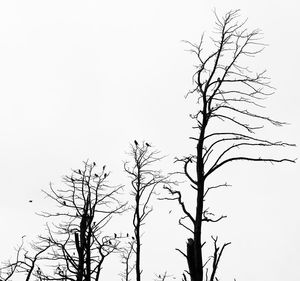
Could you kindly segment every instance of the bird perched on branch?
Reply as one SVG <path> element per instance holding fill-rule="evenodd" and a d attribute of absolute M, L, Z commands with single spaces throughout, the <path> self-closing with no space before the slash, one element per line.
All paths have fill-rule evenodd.
<path fill-rule="evenodd" d="M 151 147 L 151 145 L 150 144 L 146 142 L 147 143 L 145 143 L 147 147 Z"/>
<path fill-rule="evenodd" d="M 93 162 L 93 165 L 96 166 L 96 164 L 97 163 Z"/>
<path fill-rule="evenodd" d="M 82 174 L 80 169 L 78 169 L 78 173 L 81 175 Z"/>
<path fill-rule="evenodd" d="M 134 139 L 134 143 L 137 147 L 138 146 L 138 142 L 135 140 Z"/>

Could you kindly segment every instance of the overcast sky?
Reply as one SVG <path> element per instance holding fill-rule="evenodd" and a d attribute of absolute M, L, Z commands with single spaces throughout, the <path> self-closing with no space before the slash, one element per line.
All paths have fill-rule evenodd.
<path fill-rule="evenodd" d="M 270 138 L 299 143 L 299 42 L 299 1 L 284 1 L 270 2 L 265 0 L 241 1 L 77 1 L 11 0 L 0 2 L 0 169 L 1 181 L 0 212 L 0 246 L 1 260 L 7 259 L 23 234 L 32 237 L 43 229 L 42 221 L 34 213 L 48 206 L 40 190 L 47 187 L 50 181 L 59 186 L 63 175 L 80 166 L 83 160 L 90 159 L 102 165 L 106 164 L 112 172 L 112 181 L 116 184 L 123 182 L 122 167 L 130 142 L 136 139 L 150 142 L 172 161 L 173 157 L 190 153 L 193 146 L 187 138 L 192 134 L 189 105 L 184 96 L 191 86 L 194 58 L 185 51 L 186 47 L 181 40 L 198 42 L 203 32 L 209 35 L 214 26 L 213 8 L 221 15 L 231 9 L 241 9 L 241 18 L 248 18 L 247 27 L 263 29 L 265 43 L 269 45 L 251 64 L 261 70 L 266 68 L 277 93 L 268 102 L 267 115 L 292 124 L 270 132 Z M 233 186 L 216 197 L 217 205 L 222 213 L 230 217 L 219 225 L 218 235 L 225 241 L 232 241 L 220 266 L 224 276 L 221 280 L 265 281 L 300 280 L 299 259 L 300 246 L 299 197 L 299 164 L 266 165 L 262 164 L 258 166 L 245 163 L 225 170 L 220 177 Z M 152 280 L 153 273 L 166 270 L 178 277 L 186 262 L 173 248 L 178 247 L 184 248 L 187 234 L 177 226 L 177 211 L 168 217 L 168 207 L 159 205 L 149 221 L 148 230 L 145 234 L 145 280 Z M 300 151 L 296 148 L 286 152 L 286 156 L 297 158 Z M 111 280 L 119 280 L 107 270 L 106 275 Z M 168 218 L 169 229 L 161 218 Z M 153 240 L 153 236 L 159 241 L 153 246 Z"/>

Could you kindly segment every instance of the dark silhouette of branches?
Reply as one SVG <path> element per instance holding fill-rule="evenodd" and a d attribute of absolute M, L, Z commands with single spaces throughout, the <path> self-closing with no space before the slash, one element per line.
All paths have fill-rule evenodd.
<path fill-rule="evenodd" d="M 5 281 L 12 280 L 12 278 L 16 278 L 16 274 L 17 275 L 23 274 L 25 281 L 29 281 L 33 275 L 39 280 L 41 275 L 41 269 L 36 263 L 43 259 L 43 254 L 50 248 L 50 244 L 40 243 L 31 243 L 30 245 L 31 251 L 25 249 L 23 237 L 20 245 L 16 249 L 16 255 L 14 261 L 10 260 L 4 263 L 4 265 L 0 267 L 0 280 Z"/>
<path fill-rule="evenodd" d="M 123 186 L 112 186 L 108 184 L 108 180 L 109 174 L 104 166 L 99 170 L 96 166 L 96 162 L 90 163 L 87 161 L 82 169 L 73 170 L 72 175 L 64 177 L 65 188 L 55 190 L 50 184 L 50 191 L 44 191 L 46 195 L 57 203 L 58 207 L 58 212 L 54 213 L 46 212 L 41 213 L 42 216 L 53 219 L 53 224 L 47 224 L 48 235 L 40 236 L 41 241 L 46 241 L 51 244 L 53 249 L 47 258 L 54 269 L 54 274 L 44 274 L 43 278 L 50 280 L 69 280 L 84 281 L 99 280 L 100 275 L 104 261 L 108 255 L 118 250 L 119 242 L 117 234 L 107 234 L 103 231 L 114 215 L 123 213 L 125 209 L 125 205 L 118 200 L 118 195 Z"/>
<path fill-rule="evenodd" d="M 10 280 L 11 277 L 18 272 L 18 266 L 19 266 L 22 253 L 23 249 L 24 242 L 22 237 L 22 241 L 21 245 L 16 248 L 16 255 L 13 262 L 11 259 L 3 263 L 2 267 L 1 265 L 0 279 L 1 281 L 5 281 Z"/>
<path fill-rule="evenodd" d="M 174 275 L 169 274 L 168 275 L 166 270 L 164 273 L 160 274 L 156 274 L 156 278 L 153 280 L 158 281 L 166 281 L 172 278 L 173 279 L 174 279 L 176 278 L 172 276 Z"/>
<path fill-rule="evenodd" d="M 130 277 L 131 274 L 135 268 L 135 264 L 132 265 L 131 262 L 131 258 L 134 253 L 135 253 L 136 245 L 136 241 L 135 239 L 131 239 L 133 240 L 128 242 L 127 243 L 121 250 L 121 262 L 124 266 L 125 267 L 124 272 L 123 272 L 120 274 L 121 278 L 122 281 L 129 281 L 131 280 Z"/>
<path fill-rule="evenodd" d="M 211 236 L 212 250 L 207 252 L 207 243 L 203 230 L 205 225 L 222 221 L 227 215 L 214 213 L 207 204 L 207 199 L 212 192 L 230 185 L 214 181 L 217 173 L 230 164 L 243 162 L 284 163 L 292 163 L 296 161 L 287 157 L 281 158 L 274 156 L 279 149 L 290 147 L 295 145 L 263 136 L 264 128 L 268 126 L 280 127 L 288 123 L 273 119 L 264 113 L 264 101 L 275 92 L 265 71 L 255 72 L 248 67 L 248 60 L 259 54 L 266 47 L 261 41 L 261 32 L 257 29 L 250 31 L 245 27 L 246 21 L 239 21 L 239 10 L 227 12 L 222 18 L 215 13 L 215 35 L 207 40 L 203 35 L 199 43 L 186 42 L 197 61 L 196 69 L 192 77 L 193 87 L 185 96 L 194 99 L 197 109 L 190 114 L 193 124 L 193 135 L 189 137 L 195 144 L 195 149 L 191 154 L 176 158 L 175 163 L 182 165 L 181 171 L 173 173 L 184 177 L 184 181 L 176 184 L 153 167 L 163 158 L 149 143 L 135 140 L 130 146 L 130 160 L 124 163 L 124 169 L 131 181 L 130 192 L 134 203 L 129 207 L 118 199 L 123 187 L 110 185 L 108 181 L 110 175 L 105 166 L 99 168 L 95 162 L 86 161 L 81 169 L 77 169 L 63 178 L 64 188 L 55 189 L 50 183 L 50 189 L 43 193 L 57 205 L 57 211 L 44 211 L 39 214 L 47 219 L 46 234 L 40 234 L 38 242 L 30 244 L 30 250 L 26 250 L 23 241 L 17 248 L 14 258 L 4 263 L 0 268 L 0 281 L 8 281 L 23 273 L 24 280 L 55 281 L 100 281 L 104 263 L 111 254 L 116 253 L 120 254 L 124 270 L 120 275 L 123 281 L 130 281 L 135 272 L 135 281 L 142 281 L 141 248 L 142 228 L 152 210 L 152 200 L 160 184 L 169 194 L 162 199 L 175 201 L 183 212 L 178 222 L 189 234 L 185 250 L 177 249 L 187 261 L 187 269 L 182 274 L 182 281 L 218 281 L 217 272 L 225 249 L 231 242 L 220 244 L 218 236 Z M 134 234 L 124 236 L 107 230 L 107 227 L 115 216 L 129 209 L 133 211 L 132 223 Z M 156 281 L 163 281 L 173 277 L 166 272 L 155 276 Z M 187 201 L 185 190 L 193 194 L 194 202 Z M 187 189 L 178 188 L 186 184 Z M 121 243 L 124 237 L 126 244 Z"/>
<path fill-rule="evenodd" d="M 239 22 L 239 10 L 227 12 L 221 19 L 215 12 L 216 35 L 210 41 L 212 48 L 203 46 L 209 42 L 202 36 L 200 43 L 196 44 L 186 41 L 190 48 L 190 52 L 195 54 L 198 62 L 193 78 L 194 88 L 186 95 L 193 97 L 198 106 L 198 110 L 190 115 L 195 124 L 196 136 L 189 137 L 196 142 L 196 150 L 194 154 L 176 159 L 177 163 L 182 163 L 183 171 L 178 173 L 185 176 L 190 184 L 191 191 L 196 193 L 195 197 L 196 211 L 190 209 L 190 204 L 184 200 L 182 191 L 175 189 L 169 185 L 164 186 L 171 196 L 165 199 L 176 200 L 182 209 L 183 216 L 178 222 L 194 236 L 187 241 L 187 254 L 178 249 L 187 259 L 191 281 L 217 280 L 216 273 L 224 248 L 230 243 L 226 243 L 221 247 L 217 246 L 217 237 L 213 237 L 214 253 L 205 260 L 203 256 L 203 247 L 205 243 L 203 236 L 203 222 L 218 222 L 227 216 L 223 215 L 217 216 L 204 205 L 206 196 L 214 189 L 229 186 L 225 183 L 212 186 L 207 186 L 207 180 L 223 167 L 230 163 L 241 161 L 278 163 L 285 162 L 295 162 L 295 159 L 260 156 L 262 150 L 267 155 L 268 149 L 295 146 L 292 144 L 280 141 L 273 141 L 256 136 L 266 125 L 281 126 L 287 123 L 278 121 L 260 113 L 264 108 L 262 102 L 268 97 L 273 94 L 273 90 L 265 71 L 253 72 L 246 66 L 247 58 L 252 58 L 263 50 L 265 46 L 261 41 L 261 34 L 258 29 L 250 31 L 245 27 L 246 21 Z M 187 278 L 184 273 L 183 280 Z"/>
<path fill-rule="evenodd" d="M 131 143 L 131 149 L 129 154 L 132 160 L 124 163 L 124 168 L 131 180 L 131 185 L 132 189 L 131 194 L 134 198 L 134 204 L 132 208 L 134 212 L 133 216 L 134 238 L 136 242 L 134 251 L 136 258 L 135 271 L 136 269 L 136 280 L 140 281 L 142 272 L 141 267 L 141 227 L 145 224 L 145 220 L 151 211 L 153 210 L 150 204 L 151 198 L 155 192 L 155 188 L 160 184 L 163 184 L 167 182 L 167 177 L 163 176 L 160 171 L 154 170 L 151 166 L 163 158 L 157 155 L 160 154 L 152 148 L 147 142 L 143 142 L 140 144 L 135 140 L 133 145 Z"/>

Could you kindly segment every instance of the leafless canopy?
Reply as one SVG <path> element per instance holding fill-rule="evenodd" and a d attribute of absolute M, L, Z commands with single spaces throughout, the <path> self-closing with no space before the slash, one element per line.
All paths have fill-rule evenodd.
<path fill-rule="evenodd" d="M 105 233 L 105 227 L 115 214 L 119 214 L 123 212 L 125 207 L 118 199 L 118 194 L 123 186 L 110 186 L 108 183 L 109 174 L 104 166 L 97 170 L 96 162 L 90 163 L 85 161 L 83 169 L 73 170 L 72 176 L 65 176 L 64 180 L 66 188 L 56 190 L 50 184 L 50 192 L 44 191 L 46 195 L 57 203 L 58 207 L 58 212 L 54 213 L 43 212 L 41 215 L 54 220 L 53 225 L 47 225 L 49 235 L 40 237 L 42 241 L 47 241 L 52 245 L 53 251 L 48 255 L 48 259 L 54 268 L 54 274 L 50 274 L 43 276 L 48 280 L 74 280 L 78 281 L 83 280 L 89 281 L 94 280 L 99 280 L 100 274 L 104 260 L 109 254 L 117 250 L 119 242 L 115 233 Z M 59 218 L 58 224 L 54 221 Z"/>
<path fill-rule="evenodd" d="M 215 25 L 216 29 L 213 37 L 209 38 L 201 37 L 200 43 L 196 44 L 186 41 L 190 52 L 196 56 L 197 61 L 196 70 L 193 76 L 194 88 L 188 92 L 187 97 L 194 98 L 198 109 L 190 115 L 195 124 L 196 135 L 190 138 L 196 142 L 196 152 L 175 160 L 183 164 L 182 174 L 188 179 L 191 188 L 196 194 L 196 210 L 195 214 L 189 209 L 190 205 L 185 202 L 182 191 L 167 186 L 165 187 L 172 196 L 171 200 L 177 200 L 182 209 L 184 215 L 179 221 L 193 236 L 187 244 L 187 254 L 183 253 L 187 259 L 189 267 L 189 273 L 192 281 L 217 280 L 216 271 L 222 252 L 227 243 L 220 250 L 217 245 L 217 239 L 213 237 L 214 253 L 207 261 L 203 259 L 202 248 L 205 243 L 202 238 L 202 222 L 217 222 L 224 218 L 224 215 L 217 217 L 204 206 L 204 198 L 211 190 L 227 185 L 226 183 L 212 186 L 207 185 L 208 177 L 211 181 L 213 174 L 227 164 L 240 161 L 267 162 L 271 163 L 282 162 L 295 162 L 295 160 L 287 158 L 273 158 L 267 149 L 291 146 L 294 144 L 266 139 L 258 135 L 266 125 L 283 126 L 285 123 L 273 119 L 261 113 L 264 108 L 263 103 L 266 98 L 273 94 L 273 90 L 265 71 L 255 73 L 248 68 L 249 60 L 261 52 L 265 46 L 261 41 L 262 37 L 259 30 L 250 31 L 245 27 L 246 21 L 239 22 L 239 10 L 228 12 L 222 19 L 215 13 L 216 20 Z M 205 270 L 210 265 L 210 271 Z"/>
<path fill-rule="evenodd" d="M 29 281 L 33 276 L 39 280 L 42 273 L 39 262 L 44 259 L 44 254 L 46 254 L 48 249 L 50 248 L 50 244 L 41 242 L 33 243 L 30 246 L 30 250 L 27 250 L 24 245 L 24 239 L 25 235 L 23 235 L 21 244 L 16 248 L 16 254 L 13 260 L 10 260 L 4 263 L 0 268 L 0 281 L 7 281 L 12 280 L 18 276 L 18 275 L 22 275 L 25 281 Z"/>
<path fill-rule="evenodd" d="M 277 126 L 283 126 L 286 122 L 281 122 L 260 114 L 256 112 L 263 109 L 262 101 L 274 93 L 265 71 L 258 73 L 251 71 L 246 65 L 248 57 L 253 57 L 262 51 L 265 45 L 261 41 L 261 34 L 259 30 L 248 31 L 244 26 L 246 21 L 241 23 L 237 22 L 238 11 L 231 11 L 221 19 L 216 15 L 216 38 L 211 38 L 215 49 L 209 55 L 204 50 L 204 35 L 199 44 L 186 43 L 192 47 L 190 51 L 196 55 L 198 62 L 193 79 L 195 86 L 187 95 L 195 95 L 200 108 L 191 116 L 196 122 L 196 128 L 199 132 L 198 137 L 191 137 L 201 146 L 203 163 L 205 167 L 203 175 L 205 179 L 222 166 L 230 162 L 240 160 L 273 162 L 294 161 L 290 159 L 277 159 L 247 156 L 250 147 L 289 146 L 293 145 L 284 142 L 267 140 L 255 137 L 257 131 L 263 129 L 266 123 Z M 183 160 L 186 167 L 197 159 L 193 155 Z M 185 170 L 193 183 L 198 182 Z M 238 150 L 238 156 L 231 156 Z"/>
<path fill-rule="evenodd" d="M 155 192 L 155 188 L 160 184 L 163 184 L 167 182 L 167 177 L 163 176 L 161 172 L 153 168 L 153 165 L 162 159 L 158 156 L 159 152 L 154 150 L 151 145 L 146 142 L 139 143 L 136 141 L 131 145 L 131 150 L 129 154 L 132 160 L 124 163 L 124 168 L 131 180 L 131 194 L 134 198 L 134 204 L 131 206 L 134 212 L 133 217 L 133 222 L 135 246 L 134 250 L 136 258 L 135 268 L 136 270 L 136 280 L 141 281 L 141 273 L 142 271 L 140 267 L 141 243 L 141 228 L 144 224 L 146 218 L 152 210 L 151 202 L 151 198 Z"/>

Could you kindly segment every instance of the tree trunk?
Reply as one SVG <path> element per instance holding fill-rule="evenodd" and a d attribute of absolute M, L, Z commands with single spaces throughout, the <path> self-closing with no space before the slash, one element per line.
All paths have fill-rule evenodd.
<path fill-rule="evenodd" d="M 203 188 L 201 185 L 198 189 L 197 207 L 196 212 L 196 217 L 194 231 L 194 253 L 195 271 L 194 276 L 191 276 L 191 281 L 203 281 L 203 264 L 202 249 L 201 244 L 202 246 L 202 223 L 203 201 Z"/>
<path fill-rule="evenodd" d="M 140 215 L 139 208 L 140 200 L 139 187 L 138 187 L 138 191 L 136 197 L 136 219 L 137 219 L 135 231 L 136 245 L 136 279 L 137 281 L 141 281 L 140 256 L 141 249 L 140 238 Z M 138 183 L 138 186 L 140 185 L 139 181 Z"/>

